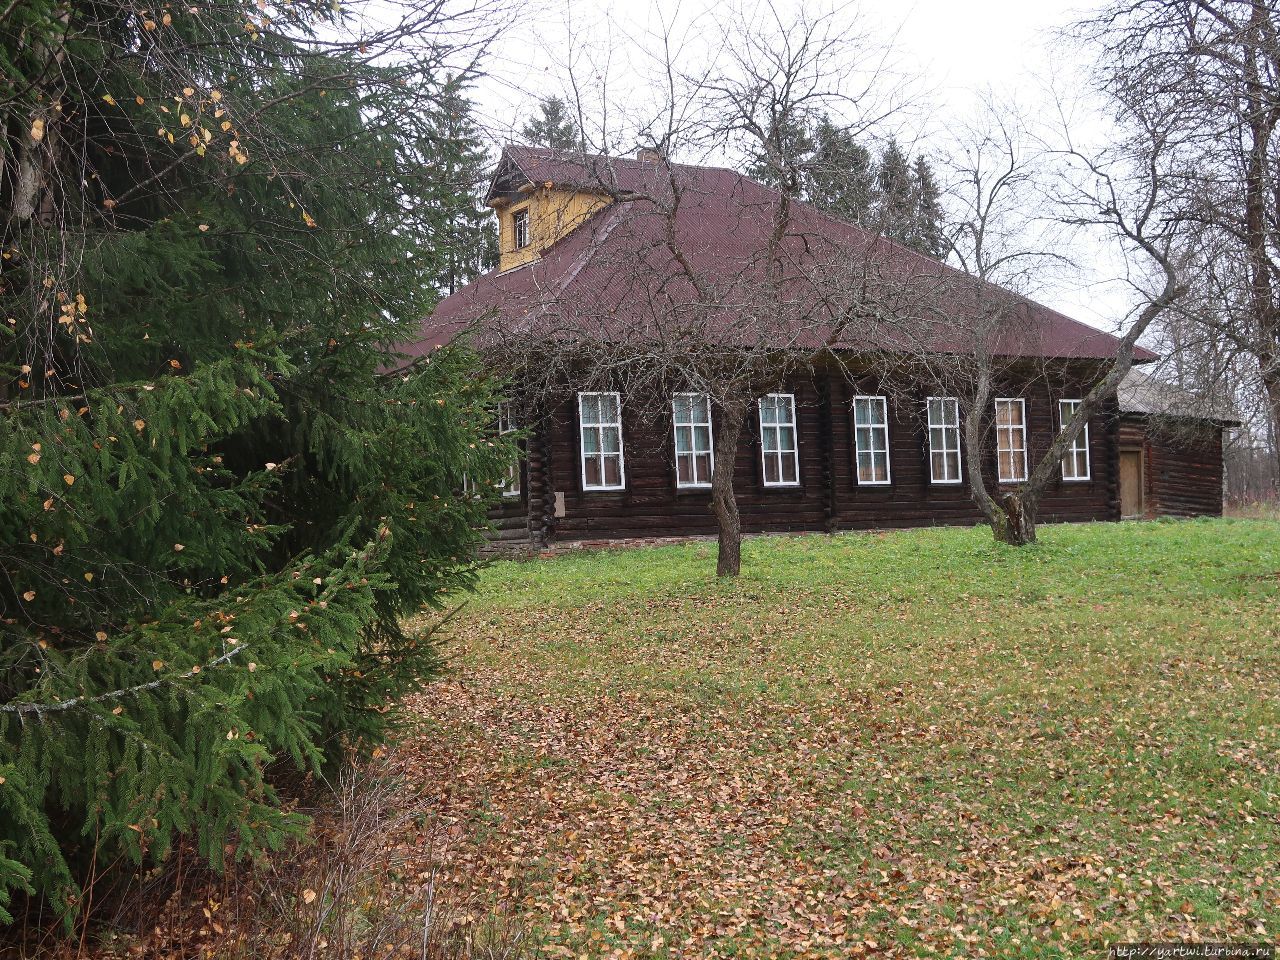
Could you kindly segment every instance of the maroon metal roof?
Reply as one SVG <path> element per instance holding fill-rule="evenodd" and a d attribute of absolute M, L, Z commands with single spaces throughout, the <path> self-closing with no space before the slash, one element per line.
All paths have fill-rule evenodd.
<path fill-rule="evenodd" d="M 540 148 L 509 146 L 501 163 L 508 176 L 608 194 L 617 198 L 526 265 L 505 272 L 491 271 L 442 301 L 424 324 L 422 338 L 404 350 L 411 355 L 424 354 L 469 327 L 499 335 L 517 333 L 570 336 L 575 332 L 618 339 L 662 336 L 666 325 L 694 320 L 705 338 L 721 343 L 747 339 L 789 346 L 864 351 L 927 348 L 940 351 L 971 350 L 971 318 L 987 310 L 1001 315 L 1003 328 L 988 344 L 1005 356 L 1104 359 L 1115 356 L 1117 338 L 1028 299 L 974 279 L 935 260 L 794 200 L 780 219 L 781 194 L 729 169 L 605 157 L 588 157 Z M 1135 359 L 1148 362 L 1157 356 L 1139 347 Z M 771 247 L 779 221 L 786 222 L 785 234 Z M 711 294 L 701 298 L 690 275 Z M 675 253 L 667 239 L 673 228 Z"/>

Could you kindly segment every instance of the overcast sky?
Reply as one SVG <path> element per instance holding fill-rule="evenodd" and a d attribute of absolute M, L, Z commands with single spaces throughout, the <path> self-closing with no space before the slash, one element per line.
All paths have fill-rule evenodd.
<path fill-rule="evenodd" d="M 1045 86 L 1051 76 L 1071 84 L 1071 72 L 1080 70 L 1080 52 L 1055 34 L 1098 6 L 1093 0 L 912 0 L 906 3 L 867 0 L 837 7 L 837 16 L 852 18 L 891 55 L 890 68 L 911 89 L 913 108 L 896 116 L 891 132 L 928 154 L 945 143 L 948 126 L 973 115 L 976 102 L 985 90 L 1017 97 L 1034 115 L 1053 108 Z M 598 110 L 641 113 L 657 99 L 646 93 L 661 55 L 662 37 L 670 37 L 685 64 L 716 55 L 709 45 L 733 10 L 761 17 L 760 0 L 602 0 L 527 0 L 513 28 L 505 33 L 488 61 L 488 75 L 475 90 L 481 115 L 495 145 L 518 137 L 517 130 L 535 108 L 538 96 L 566 92 L 571 68 L 589 97 L 597 95 Z M 1114 279 L 1124 273 L 1123 260 L 1101 242 L 1087 243 L 1075 253 L 1085 268 L 1068 277 L 1050 281 L 1035 293 L 1040 300 L 1086 322 L 1113 329 L 1135 302 L 1131 289 Z M 785 17 L 802 8 L 798 0 L 775 0 Z M 805 5 L 805 12 L 815 14 L 833 9 L 828 3 Z M 1087 113 L 1078 122 L 1093 125 Z"/>

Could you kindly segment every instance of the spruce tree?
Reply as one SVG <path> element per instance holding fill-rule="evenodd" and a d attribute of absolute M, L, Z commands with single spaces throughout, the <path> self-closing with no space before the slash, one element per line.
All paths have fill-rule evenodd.
<path fill-rule="evenodd" d="M 522 137 L 528 144 L 563 150 L 581 149 L 581 135 L 577 124 L 563 99 L 553 96 L 540 99 L 538 107 L 539 115 L 530 119 L 521 130 Z"/>
<path fill-rule="evenodd" d="M 935 258 L 943 258 L 947 253 L 944 233 L 943 212 L 941 202 L 941 192 L 931 166 L 925 157 L 919 155 L 915 162 L 913 172 L 915 199 L 916 228 L 909 244 L 920 252 Z"/>
<path fill-rule="evenodd" d="M 432 164 L 443 187 L 440 221 L 444 229 L 432 246 L 438 265 L 434 285 L 444 295 L 451 294 L 482 273 L 496 265 L 498 257 L 497 231 L 492 214 L 480 205 L 481 193 L 487 183 L 490 164 L 465 86 L 458 78 L 451 78 L 441 92 L 438 102 L 427 119 L 436 142 L 432 156 L 423 160 Z"/>
<path fill-rule="evenodd" d="M 916 230 L 916 200 L 911 167 L 907 156 L 895 139 L 890 139 L 880 158 L 876 175 L 877 201 L 876 225 L 883 235 L 910 246 Z"/>
<path fill-rule="evenodd" d="M 824 115 L 816 125 L 812 135 L 815 148 L 806 167 L 806 196 L 810 202 L 834 216 L 852 222 L 865 224 L 871 219 L 876 188 L 874 160 L 870 151 L 858 142 L 847 128 L 834 124 Z"/>
<path fill-rule="evenodd" d="M 184 834 L 212 864 L 272 847 L 302 824 L 283 809 L 268 771 L 280 763 L 314 771 L 385 736 L 397 698 L 437 663 L 430 637 L 403 626 L 406 615 L 441 607 L 473 581 L 472 548 L 509 451 L 484 439 L 493 415 L 492 389 L 467 353 L 446 348 L 408 365 L 397 354 L 435 300 L 458 185 L 422 160 L 440 147 L 442 133 L 426 119 L 461 88 L 441 72 L 463 28 L 436 11 L 363 37 L 361 3 L 300 0 L 265 12 L 233 0 L 146 9 L 96 0 L 34 0 L 0 12 L 0 215 L 4 216 L 0 278 L 0 922 L 23 891 L 72 919 L 90 871 L 163 860 Z M 464 472 L 479 494 L 460 495 Z"/>

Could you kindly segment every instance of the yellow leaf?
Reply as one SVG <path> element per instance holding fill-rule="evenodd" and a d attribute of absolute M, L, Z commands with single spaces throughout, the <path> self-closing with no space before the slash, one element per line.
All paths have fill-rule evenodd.
<path fill-rule="evenodd" d="M 45 132 L 45 122 L 42 118 L 38 118 L 33 121 L 30 132 L 31 140 L 38 142 L 44 139 Z"/>
<path fill-rule="evenodd" d="M 40 454 L 36 453 L 32 453 L 27 456 L 28 462 L 33 465 L 38 463 L 40 459 Z"/>
<path fill-rule="evenodd" d="M 249 672 L 255 672 L 257 667 L 256 662 L 250 662 L 247 666 Z"/>
<path fill-rule="evenodd" d="M 145 420 L 139 418 L 134 421 L 133 425 L 137 431 L 141 431 L 145 428 L 146 424 Z"/>
<path fill-rule="evenodd" d="M 221 92 L 215 89 L 210 92 L 210 99 L 216 102 L 221 100 L 222 96 Z"/>
<path fill-rule="evenodd" d="M 144 21 L 143 27 L 147 31 L 154 31 L 156 28 L 156 23 L 149 19 Z"/>
<path fill-rule="evenodd" d="M 104 631 L 100 631 L 95 632 L 95 638 L 101 642 L 105 642 L 108 638 L 108 634 Z"/>
<path fill-rule="evenodd" d="M 73 475 L 69 474 L 64 474 L 63 477 L 64 482 L 69 486 L 73 484 L 76 479 Z"/>
<path fill-rule="evenodd" d="M 119 715 L 123 713 L 123 707 L 117 705 L 112 711 L 113 715 Z"/>
<path fill-rule="evenodd" d="M 112 95 L 108 93 L 102 97 L 103 101 L 112 106 L 116 106 L 117 103 Z"/>
<path fill-rule="evenodd" d="M 87 582 L 92 582 L 94 578 L 94 572 L 85 572 L 83 576 Z"/>
<path fill-rule="evenodd" d="M 310 904 L 316 899 L 316 892 L 309 888 L 303 891 L 302 896 L 305 903 Z"/>
<path fill-rule="evenodd" d="M 200 224 L 197 229 L 201 232 L 207 232 L 210 227 L 206 224 Z"/>
<path fill-rule="evenodd" d="M 189 87 L 184 87 L 183 92 L 185 96 L 189 97 L 193 96 L 195 92 L 193 88 Z"/>
<path fill-rule="evenodd" d="M 173 549 L 178 552 L 179 552 L 185 549 L 184 545 L 180 543 L 175 543 Z"/>
<path fill-rule="evenodd" d="M 154 671 L 158 671 L 164 668 L 164 662 L 158 659 L 153 661 L 151 665 L 153 670 Z"/>
<path fill-rule="evenodd" d="M 304 211 L 302 214 L 303 219 L 307 226 L 312 228 L 316 227 L 316 221 L 312 218 L 310 214 Z"/>
<path fill-rule="evenodd" d="M 25 601 L 30 602 L 35 599 L 37 594 L 34 590 L 29 590 L 23 593 L 23 597 Z"/>

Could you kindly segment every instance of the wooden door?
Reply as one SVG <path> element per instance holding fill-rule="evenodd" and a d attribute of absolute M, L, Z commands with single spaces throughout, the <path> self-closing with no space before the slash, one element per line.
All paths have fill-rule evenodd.
<path fill-rule="evenodd" d="M 1144 513 L 1143 480 L 1143 459 L 1141 450 L 1121 450 L 1120 455 L 1120 493 L 1121 515 L 1124 518 L 1143 517 Z"/>

